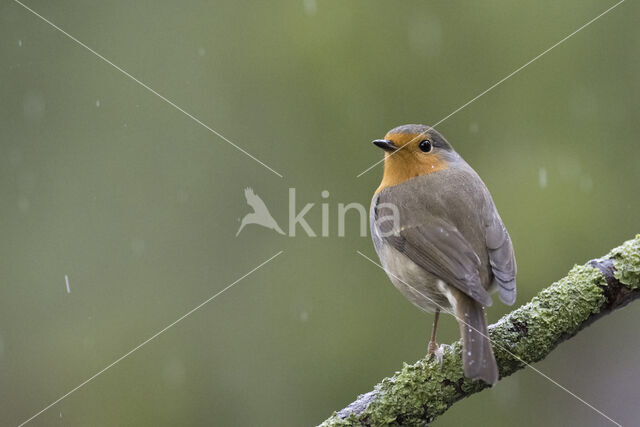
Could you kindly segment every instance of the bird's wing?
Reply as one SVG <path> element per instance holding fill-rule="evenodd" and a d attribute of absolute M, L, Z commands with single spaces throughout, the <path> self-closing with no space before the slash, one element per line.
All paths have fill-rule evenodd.
<path fill-rule="evenodd" d="M 260 212 L 261 213 L 268 212 L 268 210 L 262 199 L 253 192 L 252 188 L 245 188 L 245 197 L 248 205 L 252 207 L 256 213 Z"/>
<path fill-rule="evenodd" d="M 508 233 L 495 207 L 491 201 L 485 211 L 485 239 L 489 255 L 489 259 L 495 282 L 498 286 L 500 300 L 506 304 L 511 305 L 515 302 L 516 296 L 516 277 L 517 267 L 512 243 Z"/>
<path fill-rule="evenodd" d="M 490 306 L 492 302 L 490 295 L 482 285 L 479 270 L 481 261 L 471 246 L 455 226 L 442 219 L 433 218 L 427 223 L 410 226 L 391 233 L 387 236 L 381 238 L 416 264 L 442 280 L 446 283 L 453 286 L 485 306 Z"/>

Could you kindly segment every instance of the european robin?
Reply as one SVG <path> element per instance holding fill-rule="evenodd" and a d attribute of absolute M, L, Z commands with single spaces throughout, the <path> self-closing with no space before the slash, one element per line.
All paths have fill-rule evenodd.
<path fill-rule="evenodd" d="M 436 333 L 438 318 L 441 309 L 454 314 L 459 324 L 463 347 L 462 357 L 465 377 L 493 384 L 498 380 L 498 370 L 489 339 L 484 307 L 492 305 L 491 292 L 498 289 L 501 302 L 512 305 L 516 297 L 516 262 L 511 240 L 487 188 L 479 176 L 462 158 L 439 132 L 429 126 L 412 124 L 396 127 L 387 133 L 384 139 L 374 140 L 374 144 L 385 151 L 384 173 L 382 181 L 374 195 L 370 211 L 370 220 L 372 239 L 382 265 L 396 288 L 412 303 L 426 312 L 435 312 L 435 320 L 427 354 L 433 354 L 437 348 Z"/>

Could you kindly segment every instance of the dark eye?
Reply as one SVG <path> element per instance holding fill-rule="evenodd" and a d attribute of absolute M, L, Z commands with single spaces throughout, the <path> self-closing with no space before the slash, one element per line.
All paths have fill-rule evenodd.
<path fill-rule="evenodd" d="M 432 145 L 430 141 L 428 140 L 424 140 L 419 143 L 419 149 L 424 152 L 430 152 L 432 148 Z"/>

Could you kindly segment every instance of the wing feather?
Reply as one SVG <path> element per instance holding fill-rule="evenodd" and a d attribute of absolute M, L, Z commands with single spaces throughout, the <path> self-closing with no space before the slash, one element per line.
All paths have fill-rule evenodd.
<path fill-rule="evenodd" d="M 485 231 L 485 237 L 489 255 L 489 259 L 495 282 L 498 286 L 500 300 L 506 304 L 511 305 L 515 302 L 516 296 L 516 280 L 517 267 L 512 243 L 508 233 L 496 209 L 493 205 L 488 210 L 489 213 L 487 224 Z"/>
<path fill-rule="evenodd" d="M 490 295 L 482 285 L 479 272 L 480 259 L 459 231 L 452 225 L 443 220 L 437 220 L 427 224 L 418 225 L 402 229 L 399 232 L 383 238 L 393 247 L 405 255 L 415 263 L 447 283 L 453 286 L 485 306 L 490 306 L 492 302 Z"/>

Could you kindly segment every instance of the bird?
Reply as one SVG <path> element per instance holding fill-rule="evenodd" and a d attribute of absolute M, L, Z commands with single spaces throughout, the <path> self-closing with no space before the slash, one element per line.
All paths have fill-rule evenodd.
<path fill-rule="evenodd" d="M 249 224 L 257 224 L 276 231 L 280 234 L 284 235 L 284 233 L 270 213 L 263 200 L 256 194 L 254 192 L 252 188 L 248 187 L 243 191 L 248 205 L 255 211 L 245 215 L 242 220 L 239 228 L 236 234 L 236 238 L 244 227 Z"/>
<path fill-rule="evenodd" d="M 449 142 L 433 127 L 420 124 L 406 124 L 390 130 L 383 139 L 375 139 L 372 143 L 384 151 L 384 167 L 383 178 L 372 199 L 370 211 L 370 225 L 373 244 L 383 267 L 395 287 L 412 303 L 423 311 L 435 314 L 431 337 L 428 345 L 427 356 L 437 355 L 436 333 L 440 311 L 452 313 L 458 321 L 462 342 L 462 363 L 465 377 L 492 385 L 497 382 L 499 373 L 489 338 L 485 308 L 492 305 L 491 292 L 498 290 L 499 300 L 511 306 L 516 300 L 516 260 L 511 239 L 486 186 L 480 177 L 453 148 Z"/>

